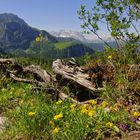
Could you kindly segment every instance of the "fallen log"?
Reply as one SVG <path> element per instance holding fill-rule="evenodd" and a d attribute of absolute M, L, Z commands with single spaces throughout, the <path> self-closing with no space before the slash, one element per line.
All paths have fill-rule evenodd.
<path fill-rule="evenodd" d="M 57 60 L 53 62 L 53 64 L 52 68 L 54 72 L 55 73 L 59 76 L 57 77 L 60 77 L 60 81 L 61 79 L 65 79 L 71 82 L 73 82 L 91 91 L 96 92 L 100 92 L 106 90 L 103 88 L 94 88 L 94 87 L 91 81 L 89 80 L 88 79 L 88 74 L 84 73 L 82 73 L 82 71 L 80 67 L 71 67 L 67 65 L 63 64 L 65 63 L 63 62 L 59 59 L 57 59 Z"/>
<path fill-rule="evenodd" d="M 78 101 L 80 101 L 84 101 L 82 100 L 77 101 L 72 98 L 64 93 L 57 85 L 59 81 L 55 80 L 56 77 L 54 77 L 45 70 L 43 69 L 39 66 L 32 65 L 25 67 L 24 67 L 12 59 L 4 60 L 5 59 L 1 60 L 2 63 L 7 61 L 13 64 L 13 67 L 8 67 L 7 67 L 6 71 L 8 72 L 10 77 L 14 80 L 20 82 L 28 83 L 36 85 L 38 87 L 43 88 L 47 88 L 46 93 L 54 94 L 58 95 L 59 98 L 63 100 L 71 100 L 73 103 L 80 104 L 82 103 Z M 56 75 L 60 75 L 70 82 L 74 82 L 80 86 L 82 86 L 80 89 L 84 88 L 95 92 L 99 92 L 103 90 L 103 88 L 97 88 L 97 89 L 93 87 L 92 82 L 87 79 L 88 75 L 89 74 L 86 74 L 82 73 L 82 71 L 80 67 L 76 67 L 75 68 L 76 64 L 70 63 L 71 66 L 62 62 L 62 60 L 58 60 L 53 62 L 53 69 Z M 26 75 L 30 74 L 34 76 L 34 80 L 33 78 L 28 79 Z M 81 93 L 80 96 L 83 96 Z M 52 89 L 54 90 L 49 90 Z M 89 97 L 88 94 L 87 96 Z M 8 69 L 10 68 L 10 70 Z"/>
<path fill-rule="evenodd" d="M 51 82 L 52 79 L 51 76 L 52 78 L 51 74 L 50 74 L 45 70 L 40 67 L 41 66 L 29 65 L 31 66 L 27 66 L 26 68 L 23 68 L 23 72 L 25 73 L 29 73 L 33 74 L 36 79 L 36 80 L 47 83 L 47 84 Z"/>

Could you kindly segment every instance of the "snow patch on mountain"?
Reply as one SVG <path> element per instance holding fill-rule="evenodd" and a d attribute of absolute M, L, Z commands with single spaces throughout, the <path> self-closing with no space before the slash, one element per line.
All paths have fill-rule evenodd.
<path fill-rule="evenodd" d="M 82 42 L 88 43 L 97 42 L 101 42 L 101 41 L 96 35 L 92 34 L 86 34 L 82 32 L 75 31 L 69 30 L 61 30 L 57 32 L 55 31 L 51 31 L 50 33 L 55 36 L 57 37 L 61 37 L 68 38 L 66 37 L 71 38 L 73 38 Z M 113 40 L 111 36 L 108 34 L 100 34 L 100 37 L 107 41 L 112 41 Z"/>

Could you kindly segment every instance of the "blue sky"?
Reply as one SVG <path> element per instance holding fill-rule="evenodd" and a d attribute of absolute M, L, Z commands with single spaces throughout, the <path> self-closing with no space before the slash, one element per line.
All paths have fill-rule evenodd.
<path fill-rule="evenodd" d="M 49 31 L 57 31 L 61 29 L 68 29 L 82 31 L 80 24 L 81 23 L 79 19 L 78 18 L 77 11 L 80 7 L 80 3 L 81 5 L 82 1 L 87 2 L 87 5 L 89 5 L 94 1 L 88 0 L 0 0 L 0 13 L 5 13 L 5 12 L 9 13 L 13 13 L 24 19 L 28 24 L 34 27 L 35 27 Z"/>

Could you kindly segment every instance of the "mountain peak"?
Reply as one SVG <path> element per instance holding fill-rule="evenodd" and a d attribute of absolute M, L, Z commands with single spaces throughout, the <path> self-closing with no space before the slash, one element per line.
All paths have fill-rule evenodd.
<path fill-rule="evenodd" d="M 1 14 L 0 15 L 0 22 L 3 23 L 15 22 L 19 23 L 26 24 L 23 19 L 19 18 L 17 15 L 10 13 L 3 13 Z"/>
<path fill-rule="evenodd" d="M 9 50 L 15 49 L 20 47 L 21 48 L 28 48 L 30 44 L 30 42 L 35 40 L 36 36 L 38 36 L 41 31 L 37 29 L 31 27 L 22 19 L 17 16 L 17 15 L 9 13 L 2 13 L 4 14 L 0 14 L 0 47 L 4 48 L 4 50 L 11 51 Z M 55 40 L 55 37 L 51 36 L 48 32 L 44 31 L 44 36 L 46 36 L 47 37 L 49 41 L 54 40 Z"/>

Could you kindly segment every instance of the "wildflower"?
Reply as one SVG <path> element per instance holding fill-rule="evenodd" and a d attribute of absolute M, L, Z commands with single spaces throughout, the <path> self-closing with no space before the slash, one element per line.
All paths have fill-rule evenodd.
<path fill-rule="evenodd" d="M 57 127 L 53 130 L 53 134 L 54 132 L 55 134 L 59 132 L 61 130 L 59 129 L 61 128 Z"/>
<path fill-rule="evenodd" d="M 73 104 L 69 107 L 72 109 L 74 109 L 76 106 L 76 104 Z"/>
<path fill-rule="evenodd" d="M 126 124 L 120 124 L 119 127 L 121 130 L 126 131 L 128 130 L 130 126 Z"/>
<path fill-rule="evenodd" d="M 85 109 L 89 107 L 89 104 L 85 104 L 81 106 L 81 109 Z"/>
<path fill-rule="evenodd" d="M 106 124 L 107 127 L 112 128 L 113 127 L 113 123 L 109 122 Z"/>
<path fill-rule="evenodd" d="M 60 100 L 56 102 L 57 105 L 62 103 L 64 101 Z"/>
<path fill-rule="evenodd" d="M 89 128 L 89 125 L 87 123 L 86 128 Z"/>
<path fill-rule="evenodd" d="M 74 110 L 76 106 L 76 104 L 73 104 L 70 106 L 71 110 L 69 111 L 74 112 Z"/>
<path fill-rule="evenodd" d="M 112 110 L 113 110 L 113 106 L 110 106 L 109 109 Z"/>
<path fill-rule="evenodd" d="M 95 111 L 91 110 L 88 112 L 88 116 L 92 117 L 95 113 Z"/>
<path fill-rule="evenodd" d="M 135 112 L 134 111 L 133 116 L 137 118 L 140 117 L 140 112 Z"/>
<path fill-rule="evenodd" d="M 55 123 L 52 121 L 51 121 L 48 123 L 52 126 L 55 126 Z"/>
<path fill-rule="evenodd" d="M 40 42 L 40 37 L 36 37 L 36 42 Z"/>
<path fill-rule="evenodd" d="M 59 119 L 63 118 L 63 114 L 61 113 L 59 114 L 54 116 L 54 120 L 61 120 Z"/>
<path fill-rule="evenodd" d="M 133 117 L 132 119 L 131 117 L 131 121 L 134 123 L 136 123 L 137 119 L 138 118 Z"/>
<path fill-rule="evenodd" d="M 95 100 L 89 100 L 89 103 L 93 105 L 96 105 L 97 103 L 97 101 Z"/>
<path fill-rule="evenodd" d="M 35 116 L 36 112 L 30 112 L 29 111 L 28 116 L 33 117 L 31 116 Z"/>
<path fill-rule="evenodd" d="M 86 109 L 82 109 L 81 112 L 84 113 L 88 113 L 88 110 Z"/>
<path fill-rule="evenodd" d="M 102 107 L 104 108 L 109 104 L 105 101 L 102 102 Z"/>
<path fill-rule="evenodd" d="M 106 58 L 111 59 L 112 59 L 112 56 L 110 55 Z"/>

